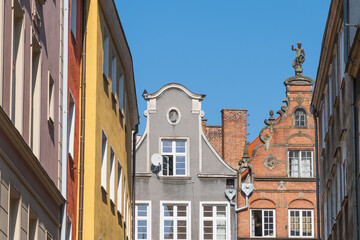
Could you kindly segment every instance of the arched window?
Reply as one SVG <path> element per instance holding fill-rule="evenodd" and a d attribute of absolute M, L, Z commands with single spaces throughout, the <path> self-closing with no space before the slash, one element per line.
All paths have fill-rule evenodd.
<path fill-rule="evenodd" d="M 305 126 L 306 122 L 305 121 L 306 117 L 306 113 L 305 110 L 300 108 L 295 111 L 295 126 Z"/>

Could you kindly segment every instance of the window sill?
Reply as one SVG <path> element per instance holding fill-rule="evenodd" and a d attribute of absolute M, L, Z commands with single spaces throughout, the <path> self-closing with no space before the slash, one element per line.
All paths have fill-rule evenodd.
<path fill-rule="evenodd" d="M 173 181 L 182 180 L 191 180 L 191 176 L 159 176 L 159 179 L 166 180 L 175 180 Z"/>

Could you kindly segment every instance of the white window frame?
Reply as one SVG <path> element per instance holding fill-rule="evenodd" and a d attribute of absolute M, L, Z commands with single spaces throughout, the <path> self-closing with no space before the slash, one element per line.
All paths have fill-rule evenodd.
<path fill-rule="evenodd" d="M 204 240 L 204 221 L 213 221 L 213 231 L 214 229 L 213 235 L 213 239 L 216 240 L 216 234 L 217 236 L 216 228 L 216 224 L 215 224 L 217 220 L 222 220 L 226 222 L 226 240 L 230 240 L 231 238 L 231 227 L 230 210 L 230 206 L 229 202 L 219 201 L 215 201 L 211 202 L 201 201 L 200 204 L 200 235 L 199 240 Z M 216 207 L 218 206 L 225 206 L 226 208 L 226 216 L 224 217 L 217 217 L 216 214 Z M 212 206 L 213 208 L 213 216 L 211 217 L 205 217 L 204 214 L 204 206 Z"/>
<path fill-rule="evenodd" d="M 69 90 L 69 105 L 68 110 L 69 108 L 68 117 L 68 153 L 72 160 L 73 162 L 74 160 L 74 150 L 75 128 L 76 110 L 76 106 L 74 98 L 71 92 Z"/>
<path fill-rule="evenodd" d="M 126 182 L 126 177 L 124 173 L 123 184 L 123 197 L 122 195 L 123 199 L 123 204 L 122 202 L 123 208 L 123 212 L 122 212 L 124 217 L 125 217 L 126 207 L 126 193 L 127 195 L 126 191 L 127 193 Z"/>
<path fill-rule="evenodd" d="M 145 220 L 147 225 L 147 238 L 145 239 L 152 239 L 151 236 L 151 201 L 136 201 L 135 204 L 135 240 L 138 240 L 138 220 Z M 147 216 L 138 216 L 138 205 L 147 205 Z"/>
<path fill-rule="evenodd" d="M 122 213 L 122 177 L 123 179 L 122 166 L 120 160 L 118 160 L 117 165 L 117 172 L 118 176 L 117 181 L 117 210 L 121 215 Z"/>
<path fill-rule="evenodd" d="M 323 201 L 324 205 L 323 203 L 323 209 L 322 209 L 324 214 L 324 218 L 322 219 L 323 221 L 323 228 L 325 239 L 327 239 L 328 233 L 328 229 L 327 231 L 328 225 L 328 221 L 327 204 L 327 196 L 328 195 L 324 194 Z"/>
<path fill-rule="evenodd" d="M 305 109 L 301 108 L 297 108 L 294 112 L 294 125 L 297 127 L 305 127 L 307 123 L 306 121 L 307 115 Z M 296 114 L 299 112 L 303 113 L 303 115 L 301 114 Z M 302 121 L 301 116 L 305 117 L 304 118 Z M 299 117 L 299 119 L 296 118 Z M 298 121 L 298 125 L 297 123 Z M 302 123 L 303 121 L 303 125 Z"/>
<path fill-rule="evenodd" d="M 101 158 L 101 186 L 106 192 L 107 190 L 107 161 L 108 163 L 107 156 L 107 149 L 108 139 L 106 134 L 104 130 L 102 130 L 102 141 Z"/>
<path fill-rule="evenodd" d="M 115 204 L 115 152 L 112 146 L 110 144 L 110 174 L 109 181 L 110 179 L 109 193 L 109 197 L 113 204 Z"/>
<path fill-rule="evenodd" d="M 160 173 L 161 176 L 165 176 L 174 177 L 172 176 L 179 177 L 188 176 L 189 174 L 189 169 L 188 171 L 189 165 L 189 139 L 187 138 L 161 138 L 160 141 L 160 150 L 162 157 L 163 155 L 162 169 Z M 169 176 L 169 173 L 165 175 L 163 173 L 164 168 L 164 164 L 165 158 L 163 157 L 168 155 L 172 155 L 173 157 L 173 174 Z M 177 156 L 181 156 L 185 157 L 185 174 L 177 174 L 176 171 L 176 158 Z M 185 152 L 183 153 L 177 153 L 176 150 L 176 142 L 179 141 L 185 142 Z M 164 152 L 163 149 L 163 142 L 165 141 L 171 141 L 172 143 L 172 151 L 170 152 Z"/>
<path fill-rule="evenodd" d="M 314 238 L 314 210 L 312 209 L 288 209 L 288 225 L 289 233 L 288 231 L 289 237 L 290 238 Z M 291 233 L 291 215 L 290 217 L 291 211 L 298 211 L 299 213 L 300 236 L 292 236 Z M 302 236 L 303 232 L 303 222 L 302 224 L 303 218 L 302 213 L 306 211 L 310 211 L 311 213 L 311 236 Z"/>
<path fill-rule="evenodd" d="M 310 165 L 311 169 L 311 176 L 309 177 L 314 177 L 314 168 L 313 163 L 314 165 L 313 156 L 313 151 L 311 150 L 305 150 L 292 149 L 288 150 L 288 159 L 289 173 L 289 177 L 294 177 L 303 178 L 307 178 L 304 176 L 302 176 L 302 170 L 303 166 L 302 155 L 303 152 L 311 152 L 311 161 Z M 291 176 L 290 167 L 291 165 L 290 152 L 299 152 L 299 156 L 298 171 L 298 176 Z"/>
<path fill-rule="evenodd" d="M 55 81 L 51 75 L 50 71 L 48 71 L 48 118 L 49 124 L 52 128 L 54 127 L 55 117 Z"/>
<path fill-rule="evenodd" d="M 249 217 L 250 223 L 250 235 L 251 237 L 262 238 L 260 237 L 275 238 L 276 236 L 276 210 L 274 209 L 250 209 L 250 219 Z M 262 225 L 264 225 L 264 211 L 272 211 L 273 213 L 273 218 L 274 218 L 273 222 L 274 226 L 273 230 L 274 234 L 273 236 L 269 235 L 264 235 L 264 226 L 262 229 L 262 236 L 256 236 L 254 235 L 255 229 L 253 229 L 252 219 L 252 215 L 253 211 L 262 211 Z"/>
<path fill-rule="evenodd" d="M 167 220 L 173 220 L 174 222 L 173 229 L 174 227 L 174 236 L 173 240 L 177 240 L 177 225 L 176 221 L 179 220 L 186 220 L 186 225 L 187 233 L 186 231 L 187 238 L 185 239 L 191 239 L 191 202 L 189 201 L 160 201 L 160 238 L 161 240 L 165 240 L 164 235 L 164 221 Z M 174 216 L 172 217 L 164 216 L 164 205 L 166 205 L 167 204 L 176 206 L 176 210 L 178 205 L 187 205 L 186 212 L 187 212 L 187 216 L 186 217 L 182 217 Z"/>
<path fill-rule="evenodd" d="M 109 79 L 109 55 L 110 39 L 109 32 L 105 24 L 104 24 L 102 29 L 103 29 L 102 39 L 103 41 L 103 74 L 108 82 L 109 82 L 108 77 Z"/>

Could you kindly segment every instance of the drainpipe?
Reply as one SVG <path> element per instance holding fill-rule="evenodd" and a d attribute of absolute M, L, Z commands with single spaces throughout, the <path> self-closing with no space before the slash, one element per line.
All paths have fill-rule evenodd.
<path fill-rule="evenodd" d="M 133 133 L 133 149 L 132 154 L 133 162 L 132 167 L 133 169 L 132 174 L 132 239 L 135 239 L 135 183 L 136 165 L 136 139 L 138 131 L 138 123 L 135 127 L 135 131 Z"/>
<path fill-rule="evenodd" d="M 61 139 L 62 145 L 62 150 L 61 154 L 62 164 L 62 173 L 61 177 L 62 181 L 61 192 L 64 199 L 67 199 L 67 151 L 68 153 L 67 145 L 68 147 L 67 140 L 67 130 L 68 100 L 67 102 L 68 94 L 68 33 L 69 21 L 68 23 L 69 15 L 68 9 L 69 5 L 69 0 L 63 0 L 63 40 L 63 60 L 62 73 L 63 73 L 62 90 L 62 141 Z M 61 230 L 61 240 L 65 240 L 66 236 L 66 229 L 67 223 L 66 225 L 67 213 L 67 202 L 66 200 L 63 206 Z"/>
<path fill-rule="evenodd" d="M 351 84 L 351 105 L 352 127 L 352 146 L 353 166 L 352 168 L 353 172 L 353 176 L 354 196 L 353 207 L 355 215 L 354 218 L 354 224 L 353 226 L 355 237 L 354 239 L 359 239 L 358 220 L 358 204 L 357 206 L 358 198 L 358 193 L 357 174 L 358 160 L 357 135 L 358 130 L 357 128 L 356 121 L 356 117 L 355 112 L 356 114 L 355 97 L 355 83 L 356 79 L 352 79 Z"/>
<path fill-rule="evenodd" d="M 315 124 L 315 154 L 316 172 L 316 196 L 317 214 L 317 240 L 320 240 L 320 203 L 319 198 L 320 198 L 319 194 L 320 190 L 319 185 L 319 164 L 318 147 L 319 149 L 318 142 L 318 131 L 317 116 L 313 107 L 311 107 L 312 112 Z"/>
<path fill-rule="evenodd" d="M 85 103 L 86 77 L 86 35 L 87 31 L 86 14 L 86 1 L 88 0 L 83 0 L 83 8 L 82 25 L 83 31 L 82 38 L 83 36 L 82 57 L 82 64 L 81 87 L 81 119 L 80 142 L 80 164 L 79 169 L 80 173 L 79 178 L 79 213 L 78 234 L 78 240 L 82 240 L 83 234 L 82 236 L 83 230 L 83 209 L 84 187 L 84 156 L 85 134 Z"/>

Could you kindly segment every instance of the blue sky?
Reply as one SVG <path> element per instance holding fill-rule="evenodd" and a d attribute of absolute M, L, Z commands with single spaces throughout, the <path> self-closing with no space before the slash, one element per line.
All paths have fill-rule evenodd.
<path fill-rule="evenodd" d="M 145 88 L 151 94 L 167 83 L 176 82 L 184 85 L 192 92 L 206 95 L 202 105 L 208 125 L 221 125 L 221 109 L 226 108 L 248 109 L 248 141 L 251 141 L 258 136 L 259 132 L 264 125 L 263 120 L 269 117 L 269 109 L 279 110 L 285 97 L 285 87 L 282 82 L 295 74 L 291 65 L 296 53 L 291 51 L 291 44 L 301 41 L 305 50 L 304 75 L 315 79 L 318 65 L 322 39 L 329 8 L 330 0 L 277 0 L 273 1 L 263 0 L 254 1 L 232 0 L 115 0 L 119 14 L 133 58 L 134 70 L 139 110 L 141 116 L 139 133 L 142 134 L 146 125 L 146 118 L 142 115 L 147 105 L 141 95 Z"/>

